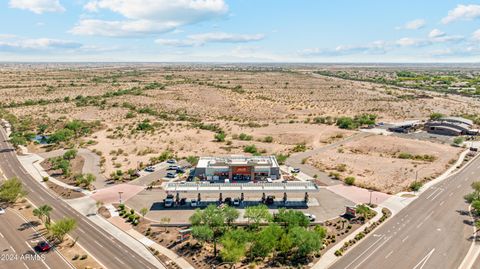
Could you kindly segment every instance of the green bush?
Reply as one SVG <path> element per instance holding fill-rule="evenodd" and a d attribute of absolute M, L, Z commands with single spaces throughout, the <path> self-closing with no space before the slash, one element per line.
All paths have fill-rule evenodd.
<path fill-rule="evenodd" d="M 344 179 L 344 180 L 347 185 L 353 185 L 355 182 L 355 177 L 351 176 L 347 177 Z"/>
<path fill-rule="evenodd" d="M 414 182 L 412 182 L 409 187 L 410 190 L 413 191 L 418 191 L 423 185 L 423 183 L 416 181 Z"/>

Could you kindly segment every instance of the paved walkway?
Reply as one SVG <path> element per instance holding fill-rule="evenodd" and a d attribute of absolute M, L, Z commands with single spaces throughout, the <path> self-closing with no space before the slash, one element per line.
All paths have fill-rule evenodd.
<path fill-rule="evenodd" d="M 100 227 L 104 232 L 109 234 L 118 240 L 124 242 L 126 246 L 149 261 L 153 264 L 158 268 L 165 268 L 153 255 L 143 244 L 111 223 L 100 216 L 96 214 L 97 210 L 96 201 L 89 197 L 83 197 L 81 198 L 69 200 L 69 205 L 76 210 L 81 214 L 88 217 L 89 220 L 96 224 L 96 226 Z M 92 228 L 96 228 L 93 225 Z"/>
<path fill-rule="evenodd" d="M 107 181 L 108 179 L 102 174 L 100 166 L 100 156 L 99 156 L 88 149 L 82 148 L 78 149 L 78 156 L 83 157 L 84 161 L 84 165 L 82 169 L 82 173 L 87 174 L 85 173 L 90 173 L 94 175 L 97 179 L 91 184 L 97 189 L 108 187 Z M 64 149 L 61 149 L 37 154 L 46 159 L 53 157 L 61 156 L 67 151 Z"/>
<path fill-rule="evenodd" d="M 47 188 L 48 188 L 47 184 L 43 180 L 44 177 L 48 177 L 50 182 L 60 186 L 67 189 L 71 189 L 75 191 L 81 192 L 88 196 L 91 192 L 82 188 L 69 185 L 55 178 L 48 175 L 40 165 L 40 163 L 45 159 L 35 154 L 27 154 L 29 155 L 18 156 L 18 160 L 19 160 L 23 167 L 30 175 Z"/>

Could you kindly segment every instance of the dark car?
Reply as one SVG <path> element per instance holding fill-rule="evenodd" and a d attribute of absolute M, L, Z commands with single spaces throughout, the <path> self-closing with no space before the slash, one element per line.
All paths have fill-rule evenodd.
<path fill-rule="evenodd" d="M 166 175 L 167 178 L 175 178 L 176 177 L 176 173 L 172 172 L 168 172 Z"/>
<path fill-rule="evenodd" d="M 232 202 L 232 198 L 230 197 L 226 197 L 224 201 L 224 203 L 228 205 L 229 206 L 231 206 Z"/>
<path fill-rule="evenodd" d="M 172 159 L 170 159 L 166 161 L 167 163 L 171 164 L 175 164 L 176 162 L 176 160 Z"/>
<path fill-rule="evenodd" d="M 35 250 L 39 252 L 48 252 L 51 248 L 50 244 L 48 242 L 44 241 L 40 242 L 36 245 Z"/>
<path fill-rule="evenodd" d="M 300 169 L 299 168 L 295 168 L 291 170 L 291 173 L 300 173 Z"/>
<path fill-rule="evenodd" d="M 265 204 L 270 205 L 272 205 L 274 202 L 275 196 L 270 195 L 268 196 L 267 197 L 265 201 Z"/>
<path fill-rule="evenodd" d="M 185 169 L 181 168 L 183 167 L 178 167 L 176 170 L 177 173 L 183 173 L 181 174 L 185 173 Z"/>

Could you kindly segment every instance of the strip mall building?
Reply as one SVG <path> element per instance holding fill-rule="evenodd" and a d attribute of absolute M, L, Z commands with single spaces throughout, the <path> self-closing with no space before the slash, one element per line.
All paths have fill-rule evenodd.
<path fill-rule="evenodd" d="M 277 161 L 274 156 L 253 156 L 249 157 L 245 156 L 229 156 L 227 157 L 201 157 L 195 169 L 194 176 L 204 180 L 215 180 L 228 179 L 231 181 L 242 181 L 259 180 L 267 178 L 276 179 L 281 179 L 280 169 Z"/>

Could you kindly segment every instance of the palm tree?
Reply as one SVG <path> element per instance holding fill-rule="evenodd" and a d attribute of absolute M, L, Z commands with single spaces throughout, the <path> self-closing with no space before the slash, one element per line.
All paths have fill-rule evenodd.
<path fill-rule="evenodd" d="M 45 222 L 46 224 L 50 224 L 50 213 L 53 209 L 51 206 L 47 205 L 43 205 L 33 210 L 33 215 L 41 219 L 42 221 L 45 216 Z"/>

